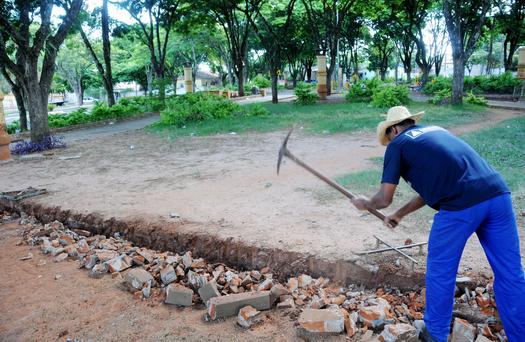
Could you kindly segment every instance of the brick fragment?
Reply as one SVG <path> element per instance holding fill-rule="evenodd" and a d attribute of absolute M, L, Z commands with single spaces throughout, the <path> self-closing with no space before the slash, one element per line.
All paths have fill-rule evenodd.
<path fill-rule="evenodd" d="M 166 285 L 176 280 L 177 280 L 177 276 L 173 267 L 170 263 L 169 265 L 168 265 L 162 269 L 161 269 L 160 273 L 161 281 Z"/>
<path fill-rule="evenodd" d="M 343 313 L 339 310 L 325 309 L 305 309 L 301 314 L 299 318 L 299 323 L 302 328 L 311 333 L 340 333 L 344 331 L 344 317 Z"/>
<path fill-rule="evenodd" d="M 369 301 L 375 304 L 370 306 L 360 308 L 359 313 L 359 320 L 364 323 L 367 327 L 376 328 L 382 326 L 386 321 L 388 314 L 389 316 L 390 305 L 385 299 L 381 298 L 377 298 Z"/>
<path fill-rule="evenodd" d="M 131 267 L 132 261 L 130 257 L 124 254 L 107 261 L 105 262 L 108 266 L 108 268 L 111 273 L 124 271 L 125 270 Z"/>
<path fill-rule="evenodd" d="M 203 286 L 199 288 L 198 292 L 200 297 L 203 302 L 203 303 L 207 304 L 208 300 L 212 298 L 221 296 L 221 295 L 217 288 L 216 282 L 212 280 L 212 281 L 208 282 Z"/>
<path fill-rule="evenodd" d="M 78 253 L 83 254 L 85 254 L 89 252 L 90 250 L 90 248 L 86 240 L 84 239 L 78 241 L 75 245 L 78 252 Z"/>
<path fill-rule="evenodd" d="M 56 256 L 53 261 L 56 262 L 60 262 L 66 260 L 68 258 L 68 254 L 64 252 L 65 253 L 62 253 Z"/>
<path fill-rule="evenodd" d="M 166 296 L 165 303 L 170 304 L 184 306 L 192 306 L 193 291 L 186 287 L 179 284 L 175 284 L 171 283 L 166 288 Z"/>
<path fill-rule="evenodd" d="M 142 290 L 145 284 L 153 282 L 153 277 L 150 273 L 145 270 L 141 268 L 133 268 L 125 274 L 124 280 L 130 288 L 137 290 Z"/>
<path fill-rule="evenodd" d="M 378 339 L 383 342 L 418 342 L 418 334 L 416 329 L 411 325 L 403 323 L 398 324 L 387 324 Z"/>
<path fill-rule="evenodd" d="M 474 341 L 476 330 L 477 329 L 467 321 L 459 318 L 455 318 L 453 328 L 451 339 L 450 342 L 470 342 Z"/>
<path fill-rule="evenodd" d="M 254 322 L 253 318 L 257 316 L 260 312 L 260 311 L 249 305 L 240 309 L 237 318 L 237 323 L 241 326 L 245 328 L 248 328 L 252 326 Z"/>
<path fill-rule="evenodd" d="M 298 279 L 296 278 L 289 278 L 287 284 L 289 291 L 292 292 L 298 289 Z"/>
<path fill-rule="evenodd" d="M 348 337 L 350 337 L 350 338 L 354 336 L 358 330 L 356 323 L 357 319 L 357 315 L 350 315 L 345 309 L 341 309 L 342 315 L 343 313 L 345 330 L 346 332 Z"/>
<path fill-rule="evenodd" d="M 211 319 L 214 320 L 220 318 L 236 315 L 241 308 L 245 306 L 250 305 L 259 310 L 267 310 L 271 308 L 270 291 L 261 291 L 259 292 L 250 292 L 242 293 L 211 298 L 208 303 L 208 313 Z"/>
<path fill-rule="evenodd" d="M 313 281 L 311 276 L 305 274 L 301 274 L 298 279 L 298 286 L 301 288 L 305 288 L 311 284 L 312 282 Z"/>
<path fill-rule="evenodd" d="M 272 302 L 273 303 L 275 303 L 280 297 L 284 295 L 288 295 L 289 293 L 288 289 L 281 284 L 276 284 L 272 286 L 270 291 Z"/>
<path fill-rule="evenodd" d="M 100 264 L 97 264 L 93 267 L 92 268 L 89 273 L 89 277 L 91 277 L 97 279 L 102 278 L 108 271 L 108 266 L 104 263 Z"/>

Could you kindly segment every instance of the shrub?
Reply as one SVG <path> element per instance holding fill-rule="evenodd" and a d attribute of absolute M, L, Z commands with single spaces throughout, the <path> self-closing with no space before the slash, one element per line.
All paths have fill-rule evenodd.
<path fill-rule="evenodd" d="M 190 122 L 201 121 L 214 118 L 217 119 L 225 118 L 239 113 L 241 110 L 239 105 L 219 95 L 206 93 L 190 93 L 184 95 L 172 98 L 166 101 L 166 108 L 161 113 L 161 123 L 168 125 L 174 125 L 180 128 Z"/>
<path fill-rule="evenodd" d="M 409 103 L 409 89 L 405 86 L 384 86 L 376 90 L 372 96 L 372 104 L 376 107 L 384 108 L 389 107 L 401 105 Z"/>
<path fill-rule="evenodd" d="M 236 115 L 241 116 L 254 116 L 252 117 L 258 116 L 258 117 L 262 116 L 266 116 L 270 114 L 269 110 L 264 107 L 260 104 L 249 104 L 240 107 L 240 111 L 236 112 Z"/>
<path fill-rule="evenodd" d="M 487 102 L 485 98 L 481 96 L 477 96 L 471 92 L 468 92 L 466 97 L 464 98 L 465 100 L 465 102 L 478 105 L 486 106 L 487 104 Z"/>
<path fill-rule="evenodd" d="M 437 77 L 433 77 L 431 76 L 429 80 L 425 85 L 423 88 L 423 92 L 426 94 L 435 94 L 445 89 L 449 89 L 450 90 L 452 86 L 452 79 L 448 77 L 439 76 Z"/>
<path fill-rule="evenodd" d="M 22 155 L 31 153 L 36 152 L 41 152 L 47 150 L 58 148 L 65 148 L 66 144 L 63 142 L 62 138 L 54 136 L 48 136 L 40 143 L 36 143 L 29 141 L 25 141 L 18 142 L 11 150 L 12 155 Z"/>
<path fill-rule="evenodd" d="M 54 110 L 57 106 L 54 104 L 51 103 L 47 105 L 48 109 L 48 112 L 50 112 Z"/>
<path fill-rule="evenodd" d="M 295 96 L 296 94 L 297 98 L 294 102 L 301 105 L 310 105 L 316 103 L 319 97 L 313 90 L 314 90 L 314 85 L 308 83 L 300 82 L 296 85 L 295 92 Z"/>
<path fill-rule="evenodd" d="M 6 126 L 7 133 L 9 134 L 13 134 L 17 133 L 21 129 L 19 120 L 15 120 Z"/>
<path fill-rule="evenodd" d="M 49 126 L 53 128 L 81 124 L 86 123 L 92 121 L 89 115 L 86 108 L 79 108 L 79 109 L 70 113 L 66 115 L 56 114 L 48 116 Z"/>
<path fill-rule="evenodd" d="M 360 81 L 351 85 L 348 92 L 345 96 L 346 100 L 350 102 L 369 102 L 371 99 L 373 94 L 382 84 L 381 80 L 377 77 L 370 80 Z"/>
<path fill-rule="evenodd" d="M 271 81 L 265 77 L 261 75 L 257 75 L 254 79 L 253 82 L 255 85 L 261 89 L 263 88 L 267 88 L 271 86 Z"/>
<path fill-rule="evenodd" d="M 437 105 L 443 104 L 449 102 L 451 98 L 452 94 L 451 89 L 442 89 L 434 94 L 434 96 L 430 99 L 429 100 L 430 103 Z"/>

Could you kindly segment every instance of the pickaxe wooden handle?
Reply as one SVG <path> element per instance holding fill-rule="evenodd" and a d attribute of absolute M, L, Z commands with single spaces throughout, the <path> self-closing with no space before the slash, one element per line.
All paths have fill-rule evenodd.
<path fill-rule="evenodd" d="M 356 196 L 352 193 L 340 185 L 329 178 L 325 176 L 308 165 L 295 156 L 288 150 L 287 146 L 287 142 L 293 130 L 293 127 L 287 135 L 279 151 L 278 161 L 277 168 L 277 173 L 279 173 L 281 161 L 283 156 L 286 156 L 297 164 L 316 176 L 335 189 L 350 199 L 354 199 Z M 382 221 L 385 219 L 385 215 L 380 212 L 377 209 L 369 208 L 367 210 Z M 398 224 L 395 220 L 390 220 L 390 224 L 394 227 Z"/>

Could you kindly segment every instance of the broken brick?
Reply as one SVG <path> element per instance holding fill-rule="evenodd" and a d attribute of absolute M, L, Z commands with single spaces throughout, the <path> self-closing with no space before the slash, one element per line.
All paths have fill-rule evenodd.
<path fill-rule="evenodd" d="M 309 332 L 318 333 L 340 333 L 344 331 L 344 317 L 343 313 L 339 310 L 327 309 L 305 309 L 301 314 L 299 318 L 299 323 L 302 328 Z"/>
<path fill-rule="evenodd" d="M 470 342 L 474 341 L 475 336 L 476 332 L 476 328 L 467 321 L 459 318 L 455 318 L 453 326 L 451 338 L 450 342 Z"/>
<path fill-rule="evenodd" d="M 267 310 L 271 308 L 270 291 L 262 291 L 260 292 L 249 292 L 229 295 L 211 298 L 208 303 L 208 313 L 211 319 L 214 320 L 220 318 L 236 315 L 241 308 L 245 306 L 250 305 L 259 310 Z"/>
<path fill-rule="evenodd" d="M 192 306 L 193 291 L 186 287 L 179 284 L 175 284 L 171 283 L 166 288 L 166 296 L 165 303 L 170 304 L 184 306 Z"/>
<path fill-rule="evenodd" d="M 411 325 L 403 323 L 399 324 L 388 324 L 385 326 L 383 331 L 379 337 L 379 340 L 383 342 L 419 342 L 418 334 L 416 328 Z"/>
<path fill-rule="evenodd" d="M 249 305 L 240 309 L 238 314 L 237 323 L 241 326 L 245 328 L 247 328 L 251 327 L 254 322 L 253 323 L 253 318 L 257 316 L 260 312 L 260 311 Z"/>
<path fill-rule="evenodd" d="M 134 268 L 126 273 L 124 278 L 127 285 L 133 289 L 137 290 L 141 290 L 146 283 L 153 282 L 153 277 L 150 273 L 145 270 L 141 268 Z"/>
<path fill-rule="evenodd" d="M 177 280 L 177 276 L 173 267 L 170 263 L 169 265 L 160 270 L 160 276 L 162 283 L 166 285 L 176 280 Z"/>
<path fill-rule="evenodd" d="M 220 292 L 218 291 L 216 283 L 212 280 L 212 281 L 208 282 L 201 287 L 199 288 L 198 292 L 201 299 L 205 304 L 207 303 L 209 299 L 220 296 Z"/>

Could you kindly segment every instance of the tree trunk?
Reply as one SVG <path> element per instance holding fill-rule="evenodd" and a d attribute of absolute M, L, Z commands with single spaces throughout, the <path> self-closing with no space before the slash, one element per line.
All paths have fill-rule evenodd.
<path fill-rule="evenodd" d="M 270 70 L 271 80 L 272 99 L 272 103 L 277 104 L 278 102 L 278 82 L 277 67 L 271 66 Z"/>
<path fill-rule="evenodd" d="M 153 74 L 153 71 L 151 67 L 152 66 L 146 66 L 146 73 L 147 87 L 146 91 L 147 93 L 150 97 L 153 95 L 152 92 Z"/>
<path fill-rule="evenodd" d="M 32 75 L 26 76 L 25 85 L 27 88 L 27 93 L 33 95 L 27 97 L 27 104 L 31 125 L 31 140 L 34 142 L 42 142 L 49 134 L 48 120 L 47 93 L 44 95 L 40 87 L 36 70 L 34 70 Z M 36 69 L 36 62 L 34 65 L 34 69 Z"/>
<path fill-rule="evenodd" d="M 102 28 L 103 50 L 103 54 L 105 66 L 106 82 L 107 82 L 106 89 L 107 94 L 108 106 L 112 107 L 115 103 L 115 98 L 114 94 L 112 72 L 111 63 L 110 46 L 109 35 L 109 31 L 108 0 L 103 0 L 102 12 L 101 17 L 102 15 Z"/>
<path fill-rule="evenodd" d="M 239 95 L 240 97 L 244 96 L 244 69 L 241 65 L 240 68 L 237 64 L 237 69 L 235 73 L 237 78 L 237 82 Z"/>
<path fill-rule="evenodd" d="M 443 60 L 444 55 L 441 56 L 436 58 L 435 63 L 435 71 L 436 77 L 440 75 L 441 68 Z"/>
<path fill-rule="evenodd" d="M 462 104 L 463 95 L 463 91 L 465 71 L 465 63 L 464 59 L 462 55 L 457 54 L 453 56 L 454 60 L 453 69 L 452 95 L 452 101 L 451 99 L 452 104 Z"/>
<path fill-rule="evenodd" d="M 16 85 L 11 89 L 12 91 L 16 101 L 17 107 L 19 113 L 19 117 L 20 127 L 22 131 L 27 131 L 28 129 L 27 114 L 26 107 L 25 103 L 26 99 L 23 93 L 23 89 Z"/>
<path fill-rule="evenodd" d="M 493 28 L 491 26 L 489 45 L 489 49 L 487 58 L 486 73 L 488 75 L 490 75 L 492 71 L 492 66 L 493 52 L 494 32 Z"/>
<path fill-rule="evenodd" d="M 83 104 L 83 92 L 80 85 L 76 87 L 75 86 L 73 90 L 77 99 L 77 106 L 82 106 Z"/>

